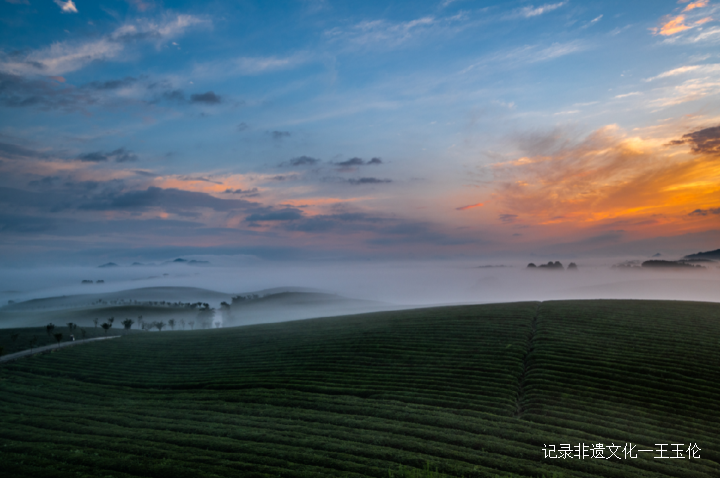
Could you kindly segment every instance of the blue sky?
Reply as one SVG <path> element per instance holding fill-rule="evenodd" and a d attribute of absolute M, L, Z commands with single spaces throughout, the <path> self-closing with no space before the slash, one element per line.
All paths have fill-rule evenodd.
<path fill-rule="evenodd" d="M 0 172 L 0 225 L 5 261 L 62 256 L 68 260 L 152 258 L 177 253 L 248 253 L 268 257 L 408 257 L 530 254 L 616 254 L 717 247 L 720 210 L 718 151 L 719 7 L 710 1 L 487 2 L 467 0 L 423 2 L 344 2 L 336 1 L 234 2 L 72 1 L 6 0 L 0 4 Z"/>

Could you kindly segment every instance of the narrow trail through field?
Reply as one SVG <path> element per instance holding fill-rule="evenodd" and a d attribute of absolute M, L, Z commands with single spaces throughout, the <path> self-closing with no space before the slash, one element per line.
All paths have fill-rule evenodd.
<path fill-rule="evenodd" d="M 61 348 L 83 344 L 94 341 L 118 338 L 121 336 L 111 336 L 107 337 L 101 337 L 89 339 L 66 342 L 54 345 L 45 346 L 19 352 L 0 357 L 0 363 L 12 361 L 21 358 L 51 351 L 56 349 Z"/>
<path fill-rule="evenodd" d="M 525 410 L 524 402 L 525 398 L 525 388 L 527 375 L 528 373 L 530 356 L 534 348 L 534 343 L 536 332 L 538 319 L 542 302 L 539 302 L 536 309 L 534 316 L 531 323 L 531 330 L 528 339 L 525 354 L 523 358 L 523 370 L 519 382 L 516 403 L 516 408 L 515 417 L 519 419 L 521 418 Z"/>

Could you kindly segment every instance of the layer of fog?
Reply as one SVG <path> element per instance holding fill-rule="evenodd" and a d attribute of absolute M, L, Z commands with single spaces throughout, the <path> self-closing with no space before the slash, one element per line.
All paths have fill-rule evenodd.
<path fill-rule="evenodd" d="M 390 305 L 413 306 L 534 300 L 610 298 L 720 301 L 720 270 L 717 263 L 712 263 L 704 270 L 619 270 L 610 267 L 614 260 L 592 263 L 578 262 L 579 270 L 526 270 L 526 263 L 499 264 L 474 260 L 382 263 L 376 262 L 312 263 L 283 263 L 258 261 L 251 258 L 214 256 L 192 258 L 210 261 L 210 265 L 167 264 L 156 266 L 125 266 L 109 268 L 57 267 L 4 269 L 0 274 L 0 304 L 37 298 L 87 294 L 108 294 L 122 290 L 152 287 L 191 287 L 211 290 L 230 296 L 271 288 L 300 287 L 317 289 L 349 298 L 384 302 Z M 214 308 L 220 304 L 220 295 L 207 300 Z M 103 280 L 104 283 L 81 284 L 82 280 Z"/>

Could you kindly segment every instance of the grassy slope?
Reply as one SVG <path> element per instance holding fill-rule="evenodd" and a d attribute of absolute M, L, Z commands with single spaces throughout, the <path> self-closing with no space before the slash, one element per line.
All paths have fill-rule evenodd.
<path fill-rule="evenodd" d="M 0 329 L 0 347 L 3 347 L 3 355 L 6 355 L 30 349 L 33 337 L 36 338 L 35 348 L 49 345 L 54 345 L 57 343 L 53 335 L 48 334 L 45 327 L 26 327 L 28 328 Z M 106 336 L 121 335 L 127 334 L 122 325 L 116 321 L 113 326 L 107 332 L 99 326 L 82 327 L 86 332 L 85 338 L 94 338 Z M 55 323 L 56 327 L 53 329 L 52 334 L 59 333 L 63 335 L 61 342 L 66 342 L 70 340 L 70 335 L 73 334 L 77 340 L 83 339 L 80 326 L 71 332 L 66 325 Z M 19 335 L 13 340 L 12 335 L 15 334 Z M 131 333 L 141 332 L 138 330 L 134 330 Z"/>
<path fill-rule="evenodd" d="M 527 477 L 556 472 L 575 477 L 714 477 L 720 473 L 720 305 L 699 303 L 620 301 L 567 301 L 436 308 L 193 332 L 137 333 L 119 340 L 83 345 L 3 366 L 0 384 L 0 463 L 15 476 L 320 476 L 385 476 L 400 464 L 420 468 L 428 461 L 452 476 L 490 476 L 513 473 Z M 632 443 L 651 449 L 655 443 L 699 443 L 701 460 L 656 460 L 650 452 L 634 460 L 543 460 L 543 444 L 579 443 Z"/>

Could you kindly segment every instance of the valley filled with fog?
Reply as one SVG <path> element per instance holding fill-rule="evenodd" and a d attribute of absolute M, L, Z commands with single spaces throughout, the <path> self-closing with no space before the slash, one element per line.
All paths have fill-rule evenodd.
<path fill-rule="evenodd" d="M 217 312 L 215 320 L 227 326 L 439 305 L 569 299 L 660 299 L 720 302 L 720 269 L 715 262 L 704 263 L 704 268 L 682 269 L 612 268 L 624 258 L 612 261 L 578 262 L 578 270 L 527 268 L 527 262 L 485 262 L 476 260 L 381 263 L 377 262 L 287 263 L 266 262 L 246 257 L 205 256 L 189 258 L 187 262 L 167 262 L 154 265 L 117 265 L 106 267 L 59 267 L 6 269 L 0 278 L 0 327 L 37 326 L 52 320 L 88 323 L 92 315 L 102 315 L 105 308 L 123 306 L 117 314 L 144 313 L 138 308 L 146 305 L 206 303 Z M 232 305 L 236 319 L 223 318 L 219 311 L 222 301 Z M 237 300 L 238 296 L 253 298 L 248 301 Z M 172 316 L 172 309 L 162 312 L 167 317 Z"/>

